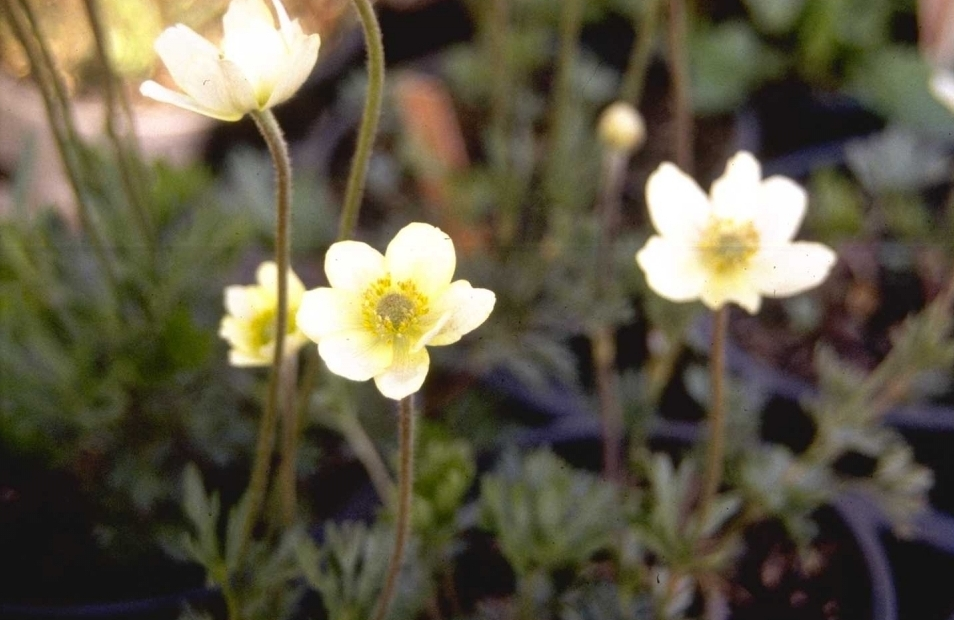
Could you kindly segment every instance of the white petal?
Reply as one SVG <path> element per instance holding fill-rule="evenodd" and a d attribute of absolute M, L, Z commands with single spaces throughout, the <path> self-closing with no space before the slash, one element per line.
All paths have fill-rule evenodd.
<path fill-rule="evenodd" d="M 422 348 L 414 353 L 407 350 L 396 349 L 393 362 L 384 372 L 374 377 L 376 386 L 385 397 L 397 400 L 402 399 L 420 390 L 429 368 L 429 356 L 426 349 Z"/>
<path fill-rule="evenodd" d="M 267 357 L 251 356 L 244 352 L 239 351 L 233 348 L 229 352 L 229 364 L 236 367 L 258 367 L 271 365 L 272 361 L 271 355 Z"/>
<path fill-rule="evenodd" d="M 265 106 L 270 107 L 277 105 L 289 99 L 294 95 L 309 76 L 317 60 L 320 44 L 320 39 L 317 33 L 301 39 L 294 40 L 290 49 L 290 55 L 286 57 L 284 67 Z"/>
<path fill-rule="evenodd" d="M 713 182 L 710 193 L 713 211 L 717 217 L 739 221 L 752 221 L 758 212 L 760 195 L 761 169 L 759 162 L 749 152 L 741 151 L 728 161 L 723 175 Z"/>
<path fill-rule="evenodd" d="M 700 297 L 701 301 L 712 310 L 716 310 L 728 303 L 732 302 L 737 304 L 746 310 L 751 314 L 755 314 L 759 310 L 761 303 L 761 298 L 752 278 L 747 272 L 741 272 L 729 277 L 716 274 L 710 274 L 703 286 Z"/>
<path fill-rule="evenodd" d="M 652 236 L 636 255 L 636 261 L 645 274 L 649 287 L 659 295 L 672 301 L 689 301 L 699 297 L 705 280 L 705 274 L 698 262 L 694 248 L 660 236 Z"/>
<path fill-rule="evenodd" d="M 362 294 L 369 285 L 386 274 L 384 257 L 376 250 L 364 243 L 352 241 L 335 242 L 328 250 L 325 257 L 325 273 L 332 287 Z"/>
<path fill-rule="evenodd" d="M 432 312 L 435 316 L 442 317 L 440 321 L 414 345 L 414 349 L 427 345 L 437 346 L 448 345 L 458 341 L 465 334 L 473 330 L 486 321 L 494 307 L 496 299 L 493 292 L 486 289 L 474 288 L 464 279 L 452 283 L 443 296 L 436 302 Z"/>
<path fill-rule="evenodd" d="M 263 289 L 270 292 L 273 298 L 277 300 L 277 286 L 278 282 L 277 269 L 277 264 L 273 261 L 265 261 L 258 268 L 256 272 L 256 280 Z M 289 306 L 298 302 L 304 292 L 304 286 L 293 270 L 288 269 L 287 276 Z"/>
<path fill-rule="evenodd" d="M 672 164 L 667 162 L 662 164 L 649 177 L 646 188 L 646 198 L 649 212 L 653 225 L 661 236 L 678 240 L 694 239 L 710 216 L 710 207 L 707 197 L 695 181 Z"/>
<path fill-rule="evenodd" d="M 255 108 L 255 102 L 250 84 L 235 64 L 220 57 L 218 48 L 186 26 L 180 24 L 166 30 L 157 38 L 154 46 L 176 84 L 202 108 L 215 111 L 222 117 L 237 114 L 243 114 Z"/>
<path fill-rule="evenodd" d="M 238 318 L 249 319 L 255 314 L 255 307 L 249 294 L 248 295 L 247 287 L 239 285 L 232 285 L 225 288 L 225 307 L 228 314 Z"/>
<path fill-rule="evenodd" d="M 167 88 L 153 81 L 149 80 L 140 85 L 140 91 L 142 95 L 163 103 L 167 103 L 194 112 L 223 121 L 237 121 L 245 114 L 232 110 L 216 110 L 202 106 L 191 97 L 182 93 Z"/>
<path fill-rule="evenodd" d="M 753 259 L 753 279 L 762 294 L 771 297 L 782 297 L 794 295 L 814 287 L 821 283 L 827 276 L 837 260 L 837 256 L 829 247 L 813 242 L 796 242 L 772 248 L 763 248 Z"/>
<path fill-rule="evenodd" d="M 944 105 L 954 112 L 954 74 L 949 71 L 941 70 L 936 70 L 931 77 L 930 82 L 930 88 L 934 96 Z"/>
<path fill-rule="evenodd" d="M 413 223 L 404 227 L 389 244 L 385 254 L 386 267 L 396 282 L 411 280 L 417 285 L 419 291 L 432 300 L 440 295 L 450 284 L 456 265 L 456 256 L 453 242 L 448 235 L 436 227 L 422 223 Z"/>
<path fill-rule="evenodd" d="M 288 51 L 282 36 L 276 28 L 271 12 L 263 0 L 232 0 L 223 19 L 223 32 L 222 47 L 225 57 L 237 65 L 252 86 L 258 108 L 264 108 L 281 76 L 285 66 L 285 61 Z"/>
<path fill-rule="evenodd" d="M 767 178 L 760 186 L 758 212 L 753 223 L 759 232 L 761 244 L 770 246 L 779 243 L 786 243 L 792 240 L 800 227 L 805 214 L 807 203 L 807 194 L 803 188 L 790 179 L 778 176 Z"/>
<path fill-rule="evenodd" d="M 363 330 L 353 330 L 329 335 L 321 339 L 318 344 L 319 354 L 331 372 L 351 380 L 364 381 L 382 373 L 391 365 L 393 357 L 393 348 L 390 344 Z"/>
<path fill-rule="evenodd" d="M 296 325 L 309 339 L 319 342 L 324 338 L 334 334 L 356 331 L 362 329 L 360 299 L 346 291 L 328 288 L 318 288 L 304 293 L 296 317 Z"/>

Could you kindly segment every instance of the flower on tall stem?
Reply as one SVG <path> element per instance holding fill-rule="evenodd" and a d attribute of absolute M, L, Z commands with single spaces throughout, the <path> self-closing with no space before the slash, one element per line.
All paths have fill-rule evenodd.
<path fill-rule="evenodd" d="M 167 88 L 151 80 L 143 83 L 140 88 L 142 95 L 221 120 L 234 121 L 253 111 L 262 111 L 282 103 L 294 95 L 308 76 L 316 63 L 320 42 L 318 34 L 305 35 L 297 19 L 291 21 L 280 0 L 272 0 L 278 22 L 278 29 L 270 10 L 263 0 L 232 0 L 223 18 L 223 38 L 219 47 L 183 24 L 178 24 L 165 30 L 155 41 L 155 49 L 181 92 Z"/>
<path fill-rule="evenodd" d="M 786 297 L 813 288 L 826 278 L 838 257 L 829 247 L 814 242 L 792 241 L 804 217 L 807 201 L 806 191 L 789 179 L 775 176 L 762 180 L 760 163 L 748 152 L 740 152 L 729 160 L 724 175 L 714 182 L 708 198 L 695 181 L 670 163 L 663 163 L 647 181 L 646 198 L 652 223 L 657 232 L 636 255 L 637 262 L 646 275 L 649 287 L 660 296 L 675 301 L 700 300 L 713 311 L 732 301 L 754 315 L 760 307 L 762 297 Z"/>
<path fill-rule="evenodd" d="M 331 286 L 305 292 L 297 317 L 298 325 L 307 337 L 317 342 L 320 356 L 332 372 L 351 380 L 362 381 L 373 378 L 383 396 L 399 400 L 419 390 L 429 369 L 429 356 L 425 346 L 439 346 L 452 344 L 484 322 L 494 307 L 495 295 L 490 290 L 474 288 L 465 280 L 451 281 L 457 263 L 453 241 L 437 227 L 413 222 L 398 232 L 383 255 L 364 243 L 352 241 L 337 242 L 331 246 L 325 258 L 325 271 Z"/>
<path fill-rule="evenodd" d="M 276 342 L 275 328 L 278 309 L 277 289 L 278 281 L 277 265 L 268 260 L 260 265 L 256 274 L 257 284 L 247 286 L 233 285 L 225 288 L 225 306 L 228 314 L 221 321 L 219 335 L 230 343 L 229 360 L 230 364 L 241 367 L 268 366 L 272 364 Z M 288 287 L 288 318 L 284 351 L 286 356 L 295 354 L 307 340 L 296 324 L 295 317 L 305 291 L 304 286 L 294 272 L 289 271 L 287 279 Z"/>

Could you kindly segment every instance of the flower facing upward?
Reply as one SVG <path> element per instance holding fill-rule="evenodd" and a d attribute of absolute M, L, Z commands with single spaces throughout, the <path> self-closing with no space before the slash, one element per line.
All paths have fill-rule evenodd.
<path fill-rule="evenodd" d="M 235 366 L 267 366 L 273 364 L 275 341 L 275 322 L 278 306 L 277 292 L 278 272 L 276 263 L 269 261 L 261 264 L 256 273 L 257 284 L 249 286 L 228 286 L 225 291 L 225 303 L 227 314 L 221 321 L 219 335 L 230 343 L 229 362 Z M 296 325 L 295 316 L 304 295 L 304 286 L 296 275 L 288 270 L 288 318 L 284 353 L 288 355 L 294 354 L 307 340 Z"/>
<path fill-rule="evenodd" d="M 265 0 L 232 0 L 223 19 L 223 36 L 220 48 L 181 23 L 165 30 L 155 41 L 155 48 L 181 92 L 171 90 L 151 80 L 143 83 L 139 89 L 143 95 L 221 120 L 234 121 L 253 111 L 265 110 L 289 99 L 308 77 L 317 59 L 320 40 L 317 34 L 305 35 L 297 19 L 291 21 L 280 0 L 271 0 L 278 18 L 278 30 Z"/>
<path fill-rule="evenodd" d="M 362 381 L 373 378 L 382 395 L 394 399 L 401 399 L 419 390 L 429 369 L 429 356 L 424 345 L 438 346 L 452 344 L 484 322 L 494 307 L 495 295 L 490 290 L 473 288 L 466 280 L 451 281 L 456 265 L 455 249 L 450 238 L 438 228 L 422 223 L 412 223 L 398 232 L 383 255 L 364 243 L 348 241 L 333 244 L 325 257 L 325 271 L 331 287 L 312 290 L 305 293 L 298 315 L 298 325 L 307 336 L 318 343 L 319 354 L 332 372 L 351 380 Z"/>
<path fill-rule="evenodd" d="M 762 180 L 759 162 L 750 153 L 740 152 L 728 162 L 725 173 L 714 182 L 708 198 L 694 181 L 670 163 L 664 163 L 648 178 L 646 198 L 652 222 L 657 232 L 636 255 L 637 262 L 645 273 L 650 288 L 662 297 L 675 301 L 701 300 L 709 308 L 716 309 L 732 301 L 754 314 L 759 310 L 762 296 L 781 297 L 793 295 L 813 287 L 824 280 L 837 258 L 833 251 L 820 243 L 792 241 L 805 213 L 807 197 L 803 189 L 791 180 L 777 176 Z"/>

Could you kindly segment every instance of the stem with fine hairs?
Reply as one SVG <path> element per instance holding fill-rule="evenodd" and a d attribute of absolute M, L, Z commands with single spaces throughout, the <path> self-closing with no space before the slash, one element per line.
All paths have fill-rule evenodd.
<path fill-rule="evenodd" d="M 715 312 L 713 340 L 710 356 L 710 376 L 709 431 L 704 484 L 699 505 L 700 523 L 705 523 L 713 501 L 721 485 L 724 467 L 725 435 L 724 388 L 725 378 L 725 353 L 728 324 L 728 307 L 724 305 Z"/>

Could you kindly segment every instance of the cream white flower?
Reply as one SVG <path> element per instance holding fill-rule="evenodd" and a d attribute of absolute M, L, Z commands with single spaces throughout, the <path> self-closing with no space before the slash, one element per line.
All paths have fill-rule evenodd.
<path fill-rule="evenodd" d="M 394 399 L 401 399 L 419 390 L 429 369 L 429 356 L 425 346 L 451 345 L 484 322 L 494 308 L 495 296 L 490 290 L 474 288 L 465 280 L 452 281 L 456 260 L 453 241 L 437 227 L 413 222 L 398 232 L 383 255 L 362 242 L 346 241 L 333 244 L 325 257 L 325 271 L 331 287 L 312 290 L 305 293 L 298 315 L 298 325 L 307 336 L 318 343 L 319 354 L 333 373 L 355 381 L 374 380 L 382 395 Z"/>
<path fill-rule="evenodd" d="M 316 63 L 320 41 L 318 34 L 305 35 L 297 19 L 291 21 L 280 0 L 271 0 L 278 18 L 278 30 L 271 12 L 263 0 L 232 0 L 223 19 L 223 39 L 219 48 L 186 26 L 179 24 L 165 30 L 155 41 L 155 48 L 177 86 L 184 92 L 177 92 L 150 80 L 141 85 L 140 90 L 143 95 L 221 120 L 236 121 L 251 111 L 264 110 L 286 101 L 299 89 Z"/>
<path fill-rule="evenodd" d="M 942 69 L 935 69 L 931 77 L 929 85 L 932 93 L 936 99 L 954 113 L 954 74 L 950 71 Z"/>
<path fill-rule="evenodd" d="M 701 300 L 709 308 L 716 309 L 732 301 L 753 314 L 758 311 L 762 297 L 782 297 L 796 294 L 816 286 L 826 278 L 837 258 L 832 250 L 817 242 L 792 242 L 804 216 L 807 200 L 806 191 L 789 179 L 777 176 L 762 180 L 760 164 L 750 153 L 740 152 L 728 162 L 725 173 L 713 184 L 708 198 L 694 180 L 670 163 L 663 163 L 647 181 L 646 196 L 651 219 L 657 232 L 636 255 L 637 262 L 645 273 L 650 288 L 662 297 L 675 301 Z"/>
<path fill-rule="evenodd" d="M 235 366 L 267 366 L 273 363 L 275 342 L 275 323 L 278 307 L 277 291 L 278 271 L 275 262 L 267 261 L 260 265 L 256 273 L 257 284 L 248 286 L 228 286 L 225 290 L 225 305 L 227 313 L 221 321 L 219 335 L 230 343 L 229 362 Z M 305 289 L 297 275 L 289 269 L 288 276 L 288 320 L 284 350 L 286 355 L 293 355 L 307 340 L 296 324 L 295 317 L 301 304 Z"/>
<path fill-rule="evenodd" d="M 637 149 L 645 142 L 646 134 L 645 123 L 640 113 L 629 103 L 622 101 L 617 101 L 606 108 L 601 115 L 598 122 L 598 134 L 603 144 L 612 149 L 627 152 Z"/>

